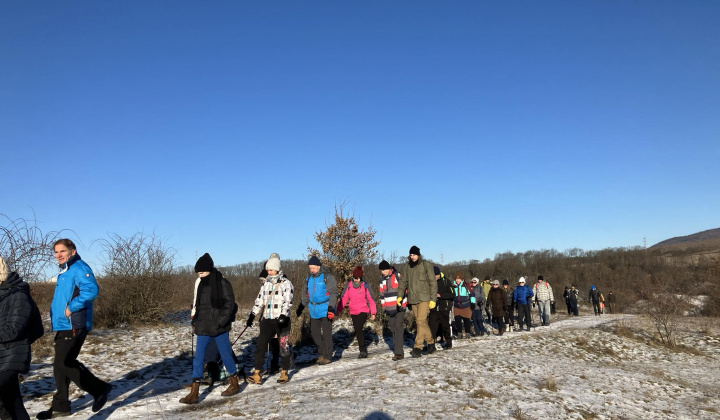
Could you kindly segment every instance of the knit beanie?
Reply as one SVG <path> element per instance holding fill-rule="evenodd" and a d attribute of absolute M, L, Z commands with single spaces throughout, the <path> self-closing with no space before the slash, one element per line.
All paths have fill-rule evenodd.
<path fill-rule="evenodd" d="M 486 275 L 484 279 L 486 281 L 491 279 L 489 275 Z"/>
<path fill-rule="evenodd" d="M 266 270 L 271 270 L 280 271 L 281 266 L 280 261 L 279 255 L 276 253 L 272 253 L 267 261 L 265 266 Z"/>
<path fill-rule="evenodd" d="M 504 279 L 502 284 L 505 285 L 509 285 L 509 283 L 507 279 Z"/>
<path fill-rule="evenodd" d="M 213 267 L 214 267 L 214 263 L 212 259 L 208 253 L 206 253 L 200 257 L 196 263 L 194 268 L 196 273 L 199 272 L 207 272 L 212 271 Z"/>
<path fill-rule="evenodd" d="M 414 255 L 420 255 L 420 250 L 417 246 L 413 245 L 410 249 L 409 254 Z"/>
<path fill-rule="evenodd" d="M 440 269 L 438 268 L 440 267 L 434 266 L 433 268 L 435 276 L 436 275 L 440 275 L 441 273 Z"/>
<path fill-rule="evenodd" d="M 308 265 L 322 266 L 322 264 L 319 258 L 315 255 L 311 256 L 308 262 Z"/>
<path fill-rule="evenodd" d="M 4 260 L 0 257 L 0 283 L 1 283 L 5 282 L 8 278 L 10 274 L 10 270 Z"/>
<path fill-rule="evenodd" d="M 499 280 L 495 280 L 491 283 L 494 285 L 500 285 L 500 284 Z"/>
<path fill-rule="evenodd" d="M 389 263 L 385 260 L 382 260 L 380 264 L 379 265 L 379 270 L 386 270 L 391 269 L 391 267 Z"/>
<path fill-rule="evenodd" d="M 540 280 L 544 280 L 544 277 L 541 275 L 539 275 L 537 279 Z"/>
<path fill-rule="evenodd" d="M 524 277 L 520 277 L 518 282 L 521 283 L 525 283 L 525 279 Z"/>
<path fill-rule="evenodd" d="M 365 275 L 361 266 L 355 266 L 357 267 L 353 270 L 352 275 L 353 277 L 357 277 L 361 278 Z"/>

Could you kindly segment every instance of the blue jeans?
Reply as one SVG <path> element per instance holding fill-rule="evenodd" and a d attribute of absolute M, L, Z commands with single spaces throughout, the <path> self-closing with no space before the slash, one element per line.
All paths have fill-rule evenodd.
<path fill-rule="evenodd" d="M 205 354 L 207 348 L 211 340 L 214 340 L 216 344 L 225 368 L 230 375 L 236 374 L 236 365 L 229 339 L 229 332 L 224 333 L 213 337 L 209 336 L 199 335 L 197 336 L 196 347 L 197 347 L 193 362 L 193 379 L 201 379 L 203 376 L 203 370 Z"/>
<path fill-rule="evenodd" d="M 477 308 L 472 311 L 472 322 L 476 334 L 487 333 L 488 331 L 484 325 L 483 310 L 482 308 Z"/>

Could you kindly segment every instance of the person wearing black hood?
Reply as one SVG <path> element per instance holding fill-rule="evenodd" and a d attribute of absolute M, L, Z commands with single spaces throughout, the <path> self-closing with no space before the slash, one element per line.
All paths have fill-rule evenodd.
<path fill-rule="evenodd" d="M 453 289 L 452 282 L 444 276 L 439 267 L 435 266 L 433 268 L 437 285 L 437 307 L 430 311 L 429 318 L 430 331 L 435 338 L 439 332 L 444 339 L 446 350 L 452 348 L 452 335 L 450 325 L 450 314 L 455 296 Z"/>
<path fill-rule="evenodd" d="M 197 337 L 195 355 L 193 361 L 193 381 L 190 393 L 179 401 L 184 404 L 196 404 L 199 400 L 199 386 L 203 376 L 203 368 L 205 352 L 211 340 L 216 343 L 224 365 L 229 375 L 228 380 L 230 384 L 226 390 L 221 393 L 222 396 L 231 396 L 239 393 L 239 383 L 235 361 L 229 338 L 229 333 L 237 311 L 237 307 L 232 286 L 214 266 L 214 262 L 209 254 L 206 253 L 198 259 L 194 269 L 198 275 L 191 314 L 194 333 Z"/>
<path fill-rule="evenodd" d="M 14 419 L 30 419 L 23 403 L 17 374 L 26 374 L 29 370 L 31 355 L 31 348 L 27 334 L 32 308 L 29 285 L 15 272 L 10 271 L 4 260 L 0 257 L 0 325 L 3 325 L 0 329 L 0 402 L 5 411 L 4 415 Z"/>

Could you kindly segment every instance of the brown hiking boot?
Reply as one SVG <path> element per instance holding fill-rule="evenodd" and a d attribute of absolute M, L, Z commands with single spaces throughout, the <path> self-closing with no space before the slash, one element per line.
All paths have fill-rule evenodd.
<path fill-rule="evenodd" d="M 221 396 L 231 396 L 237 394 L 240 390 L 238 381 L 238 377 L 237 373 L 234 374 L 228 377 L 228 379 L 230 383 L 227 389 L 221 393 Z"/>
<path fill-rule="evenodd" d="M 197 404 L 199 400 L 199 390 L 200 382 L 194 381 L 191 386 L 191 389 L 189 394 L 183 398 L 179 400 L 180 403 L 187 404 Z"/>
<path fill-rule="evenodd" d="M 499 332 L 499 334 L 497 335 L 502 336 L 504 334 L 505 330 L 506 329 L 500 329 Z"/>
<path fill-rule="evenodd" d="M 322 357 L 319 357 L 316 363 L 316 364 L 321 365 L 325 365 L 330 363 L 331 361 L 330 359 Z"/>
<path fill-rule="evenodd" d="M 280 376 L 277 380 L 278 383 L 287 383 L 289 380 L 288 371 L 286 370 L 280 370 Z"/>
<path fill-rule="evenodd" d="M 261 384 L 262 380 L 262 379 L 259 373 L 259 370 L 253 370 L 253 374 L 246 378 L 247 382 L 257 384 Z"/>
<path fill-rule="evenodd" d="M 404 354 L 394 354 L 392 360 L 395 361 L 403 360 L 404 358 Z"/>

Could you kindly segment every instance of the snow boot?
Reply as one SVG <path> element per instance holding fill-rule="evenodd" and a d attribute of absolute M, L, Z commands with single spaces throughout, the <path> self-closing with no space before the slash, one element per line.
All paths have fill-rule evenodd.
<path fill-rule="evenodd" d="M 199 400 L 199 392 L 200 382 L 195 380 L 192 384 L 191 389 L 189 394 L 183 398 L 179 400 L 180 403 L 187 404 L 197 404 Z"/>
<path fill-rule="evenodd" d="M 262 381 L 262 379 L 260 375 L 259 370 L 253 370 L 252 375 L 247 378 L 247 382 L 256 384 L 260 385 Z"/>
<path fill-rule="evenodd" d="M 368 356 L 368 352 L 366 351 L 364 351 L 359 353 L 358 358 L 359 359 L 367 358 Z"/>
<path fill-rule="evenodd" d="M 422 352 L 421 349 L 415 348 L 410 353 L 413 358 L 418 358 L 422 356 Z"/>
<path fill-rule="evenodd" d="M 234 374 L 228 377 L 229 383 L 229 385 L 227 389 L 221 393 L 221 396 L 231 396 L 237 394 L 240 390 L 237 373 Z"/>
<path fill-rule="evenodd" d="M 436 347 L 434 343 L 432 344 L 428 344 L 427 347 L 427 353 L 428 355 L 432 354 L 436 351 Z"/>
<path fill-rule="evenodd" d="M 506 329 L 500 329 L 499 332 L 499 334 L 497 335 L 502 336 L 504 334 L 505 330 Z"/>
<path fill-rule="evenodd" d="M 446 340 L 446 344 L 445 349 L 447 350 L 452 348 L 452 340 L 453 339 L 449 338 Z"/>
<path fill-rule="evenodd" d="M 277 380 L 278 383 L 287 383 L 289 380 L 288 371 L 286 370 L 280 370 L 280 376 Z"/>
<path fill-rule="evenodd" d="M 509 325 L 508 328 L 508 332 L 512 332 L 513 330 L 513 325 Z"/>

